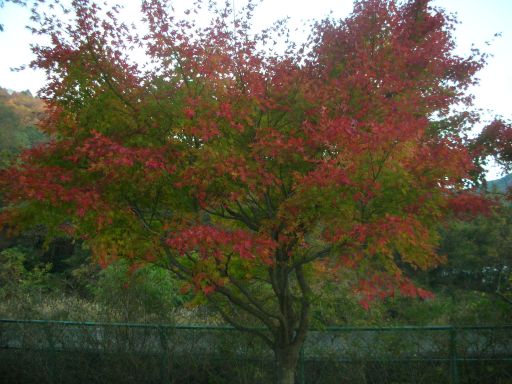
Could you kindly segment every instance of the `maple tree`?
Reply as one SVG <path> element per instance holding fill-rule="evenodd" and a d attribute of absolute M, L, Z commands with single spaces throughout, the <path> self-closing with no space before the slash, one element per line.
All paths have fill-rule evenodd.
<path fill-rule="evenodd" d="M 49 44 L 34 46 L 37 59 L 30 65 L 47 71 L 47 85 L 41 91 L 49 112 L 40 125 L 54 140 L 24 153 L 19 164 L 2 172 L 0 186 L 7 206 L 2 212 L 2 220 L 12 223 L 44 222 L 53 233 L 63 232 L 85 239 L 102 266 L 120 258 L 130 260 L 134 269 L 149 262 L 166 265 L 184 282 L 183 291 L 191 291 L 210 303 L 227 322 L 259 337 L 275 352 L 279 383 L 293 383 L 297 359 L 308 330 L 315 294 L 327 279 L 351 286 L 365 308 L 375 299 L 396 295 L 427 298 L 432 294 L 414 285 L 403 272 L 405 266 L 426 269 L 443 261 L 435 250 L 438 238 L 435 226 L 452 209 L 464 209 L 479 199 L 463 192 L 475 167 L 465 139 L 466 120 L 450 118 L 450 106 L 471 104 L 465 92 L 484 60 L 476 51 L 469 57 L 455 56 L 451 34 L 454 20 L 425 0 L 413 0 L 400 4 L 390 0 L 356 1 L 352 15 L 343 20 L 324 20 L 314 24 L 309 41 L 302 46 L 290 45 L 283 54 L 269 49 L 277 35 L 287 32 L 281 24 L 260 33 L 251 33 L 252 2 L 234 15 L 231 8 L 208 3 L 213 22 L 203 28 L 192 22 L 202 3 L 180 15 L 173 13 L 163 0 L 144 0 L 141 7 L 149 31 L 142 36 L 118 19 L 119 8 L 104 9 L 90 0 L 74 0 L 69 10 L 70 20 L 39 12 L 33 17 L 40 24 L 32 31 L 49 36 Z M 149 62 L 145 67 L 131 59 L 127 52 L 142 47 Z"/>

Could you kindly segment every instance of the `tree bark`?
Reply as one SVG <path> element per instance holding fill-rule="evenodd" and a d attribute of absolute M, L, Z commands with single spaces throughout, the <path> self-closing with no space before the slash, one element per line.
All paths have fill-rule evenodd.
<path fill-rule="evenodd" d="M 296 345 L 294 346 L 288 346 L 281 349 L 277 348 L 274 350 L 277 366 L 277 384 L 295 384 L 295 376 L 298 359 L 299 357 L 300 345 Z"/>

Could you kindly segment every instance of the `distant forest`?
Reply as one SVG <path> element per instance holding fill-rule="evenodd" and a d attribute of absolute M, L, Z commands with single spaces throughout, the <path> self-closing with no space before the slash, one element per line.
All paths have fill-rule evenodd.
<path fill-rule="evenodd" d="M 491 190 L 495 189 L 498 191 L 502 192 L 506 191 L 507 188 L 512 186 L 512 174 L 507 174 L 501 178 L 494 180 L 489 181 L 487 182 L 487 186 L 488 190 L 493 191 Z"/>
<path fill-rule="evenodd" d="M 10 163 L 20 152 L 24 148 L 30 147 L 47 139 L 45 135 L 36 128 L 37 121 L 44 112 L 44 106 L 43 102 L 28 91 L 18 92 L 13 92 L 0 87 L 0 166 L 3 167 Z"/>

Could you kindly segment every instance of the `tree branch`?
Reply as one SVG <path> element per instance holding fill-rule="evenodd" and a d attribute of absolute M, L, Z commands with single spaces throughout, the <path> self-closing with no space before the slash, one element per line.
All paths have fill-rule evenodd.
<path fill-rule="evenodd" d="M 255 299 L 245 288 L 237 279 L 228 274 L 226 275 L 229 279 L 238 290 L 246 297 L 248 301 L 260 311 L 269 317 L 274 318 L 280 321 L 284 321 L 283 320 L 282 316 L 277 315 L 267 311 L 262 304 L 255 300 Z"/>
<path fill-rule="evenodd" d="M 255 328 L 249 327 L 242 325 L 226 312 L 217 301 L 214 300 L 213 296 L 209 295 L 210 296 L 206 296 L 207 300 L 214 306 L 221 316 L 226 322 L 230 324 L 236 329 L 240 331 L 250 333 L 260 338 L 271 348 L 274 346 L 270 338 L 266 336 L 263 332 Z"/>
<path fill-rule="evenodd" d="M 136 203 L 131 201 L 127 199 L 127 201 L 130 207 L 130 209 L 138 218 L 143 226 L 146 230 L 154 235 L 159 235 L 159 232 L 156 231 L 151 228 L 150 223 L 148 223 L 141 211 L 138 207 Z"/>
<path fill-rule="evenodd" d="M 311 290 L 309 286 L 306 281 L 303 269 L 301 264 L 295 268 L 295 272 L 301 293 L 301 312 L 299 322 L 299 327 L 293 341 L 293 345 L 302 344 L 306 335 L 307 331 L 309 327 L 309 316 L 311 301 Z"/>
<path fill-rule="evenodd" d="M 293 263 L 293 267 L 295 268 L 300 267 L 303 265 L 322 258 L 330 254 L 333 249 L 333 246 L 329 246 L 319 251 L 308 257 L 307 256 L 306 258 L 307 254 L 301 259 Z"/>
<path fill-rule="evenodd" d="M 275 325 L 267 318 L 265 314 L 260 312 L 257 308 L 253 307 L 250 303 L 245 302 L 235 295 L 225 287 L 216 286 L 216 292 L 217 292 L 225 296 L 230 302 L 244 311 L 252 315 L 263 323 L 271 331 L 275 329 Z"/>
<path fill-rule="evenodd" d="M 202 208 L 202 210 L 209 214 L 226 219 L 231 220 L 239 221 L 246 225 L 248 228 L 254 231 L 258 231 L 259 227 L 256 223 L 251 222 L 249 218 L 243 216 L 232 210 L 227 208 L 225 209 L 229 214 L 230 215 L 226 215 L 224 212 L 224 208 L 223 207 L 223 212 L 220 212 L 212 210 L 206 208 Z"/>

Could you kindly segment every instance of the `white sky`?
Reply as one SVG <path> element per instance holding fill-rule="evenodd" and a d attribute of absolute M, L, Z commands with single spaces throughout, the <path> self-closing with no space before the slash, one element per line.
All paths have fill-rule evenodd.
<path fill-rule="evenodd" d="M 472 89 L 477 107 L 487 111 L 486 116 L 500 115 L 512 121 L 512 21 L 512 0 L 433 0 L 433 4 L 456 14 L 459 21 L 455 35 L 459 54 L 468 54 L 472 44 L 493 56 L 489 58 L 487 67 L 479 73 L 480 85 Z M 29 11 L 25 8 L 8 3 L 0 11 L 0 22 L 4 27 L 4 31 L 0 33 L 0 86 L 6 88 L 18 91 L 29 89 L 34 95 L 44 83 L 44 73 L 30 70 L 19 72 L 13 72 L 9 69 L 28 63 L 33 57 L 29 46 L 34 37 L 23 27 L 28 23 Z M 268 25 L 277 18 L 290 17 L 292 27 L 299 26 L 301 21 L 321 18 L 333 10 L 335 17 L 345 17 L 352 10 L 352 0 L 317 0 L 313 1 L 301 0 L 263 0 L 255 15 L 254 24 L 263 27 Z M 138 0 L 121 1 L 128 9 L 137 9 Z M 498 175 L 497 170 L 491 170 L 489 177 L 493 178 Z M 170 3 L 191 3 L 184 0 L 176 0 Z M 235 0 L 235 5 L 242 4 L 242 0 Z M 501 37 L 494 38 L 495 33 L 501 33 Z M 490 41 L 491 45 L 485 45 L 486 41 Z"/>

